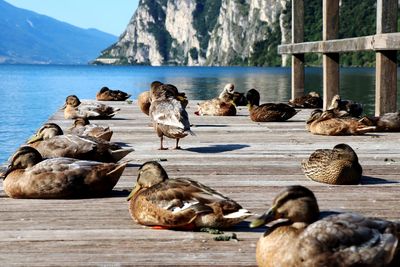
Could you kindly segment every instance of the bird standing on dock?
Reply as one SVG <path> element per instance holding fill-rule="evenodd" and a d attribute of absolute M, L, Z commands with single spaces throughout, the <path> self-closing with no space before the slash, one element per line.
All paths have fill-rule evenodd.
<path fill-rule="evenodd" d="M 107 87 L 102 87 L 99 92 L 96 93 L 96 100 L 101 101 L 124 101 L 128 99 L 131 95 L 125 92 L 118 90 L 112 90 Z"/>
<path fill-rule="evenodd" d="M 93 137 L 102 139 L 106 141 L 110 141 L 113 134 L 113 132 L 108 126 L 106 127 L 100 126 L 95 124 L 91 124 L 87 118 L 76 118 L 71 128 L 69 128 L 70 132 L 73 134 L 80 136 L 91 136 Z"/>
<path fill-rule="evenodd" d="M 163 85 L 164 84 L 158 81 L 153 81 L 150 86 L 150 90 L 142 92 L 143 93 L 139 94 L 137 101 L 137 103 L 139 107 L 144 114 L 149 115 L 149 111 L 151 103 L 151 92 L 155 90 L 161 85 Z"/>
<path fill-rule="evenodd" d="M 37 150 L 28 146 L 24 146 L 19 148 L 12 157 L 6 172 L 2 175 L 4 191 L 9 197 L 16 198 L 63 198 L 86 197 L 96 197 L 103 196 L 111 192 L 111 191 L 118 181 L 126 166 L 126 163 L 117 164 L 111 163 L 104 163 L 93 161 L 87 161 L 61 157 L 44 160 Z"/>
<path fill-rule="evenodd" d="M 302 170 L 309 179 L 319 182 L 338 185 L 341 184 L 359 184 L 362 174 L 362 168 L 358 161 L 357 153 L 347 144 L 338 144 L 332 149 L 318 149 L 312 153 L 308 159 L 302 162 Z"/>
<path fill-rule="evenodd" d="M 66 98 L 65 105 L 63 106 L 65 119 L 75 119 L 81 117 L 91 119 L 109 119 L 113 117 L 120 109 L 111 107 L 107 105 L 99 103 L 85 104 L 81 104 L 79 98 L 75 95 L 71 95 Z"/>
<path fill-rule="evenodd" d="M 104 140 L 89 136 L 85 137 L 81 137 L 76 135 L 64 135 L 62 130 L 56 123 L 46 123 L 38 130 L 36 134 L 29 139 L 27 143 L 32 147 L 38 150 L 41 155 L 46 158 L 67 157 L 79 159 L 100 161 L 103 162 L 117 162 L 135 149 L 129 148 L 123 148 L 116 144 Z"/>
<path fill-rule="evenodd" d="M 312 91 L 313 92 L 309 92 L 307 95 L 296 98 L 289 101 L 289 105 L 296 108 L 322 108 L 323 106 L 323 100 L 320 95 L 316 92 Z"/>
<path fill-rule="evenodd" d="M 159 226 L 166 229 L 198 229 L 203 227 L 220 228 L 228 228 L 240 222 L 252 214 L 244 209 L 236 202 L 224 196 L 218 192 L 202 184 L 190 179 L 181 178 L 169 179 L 165 170 L 158 162 L 151 161 L 145 163 L 139 168 L 138 173 L 137 181 L 135 186 L 128 198 L 130 202 L 129 208 L 131 216 L 137 223 L 149 226 Z"/>
<path fill-rule="evenodd" d="M 314 134 L 335 136 L 338 135 L 360 135 L 365 133 L 374 131 L 377 128 L 374 126 L 368 126 L 356 119 L 352 118 L 338 118 L 334 110 L 329 110 L 323 111 L 319 109 L 312 111 L 310 116 L 306 123 L 306 129 Z"/>
<path fill-rule="evenodd" d="M 267 224 L 267 230 L 260 238 L 257 244 L 256 253 L 257 264 L 261 267 L 295 267 L 322 266 L 327 267 L 374 266 L 400 266 L 398 244 L 400 236 L 400 224 L 376 218 L 369 218 L 353 213 L 336 214 L 321 218 L 316 198 L 312 191 L 302 186 L 290 186 L 280 193 L 274 200 L 270 209 L 260 217 L 251 223 L 250 228 L 259 227 Z"/>
<path fill-rule="evenodd" d="M 156 132 L 160 139 L 160 150 L 168 149 L 163 146 L 163 137 L 165 136 L 169 138 L 176 139 L 176 144 L 175 149 L 180 149 L 179 144 L 179 140 L 190 133 L 193 134 L 191 130 L 188 115 L 185 109 L 187 103 L 181 93 L 180 94 L 175 86 L 168 84 L 162 84 L 155 90 L 151 90 L 151 104 L 149 114 Z"/>
<path fill-rule="evenodd" d="M 266 103 L 261 105 L 259 104 L 260 100 L 260 96 L 259 92 L 255 89 L 251 89 L 247 92 L 246 97 L 248 101 L 248 106 L 251 120 L 257 122 L 262 122 L 285 121 L 296 115 L 298 111 L 297 111 L 292 107 L 286 104 L 282 103 Z"/>
<path fill-rule="evenodd" d="M 214 116 L 235 116 L 237 113 L 236 107 L 234 101 L 234 84 L 228 83 L 220 94 L 219 97 L 204 101 L 198 104 L 198 109 L 195 113 L 196 115 L 205 116 L 203 115 Z"/>

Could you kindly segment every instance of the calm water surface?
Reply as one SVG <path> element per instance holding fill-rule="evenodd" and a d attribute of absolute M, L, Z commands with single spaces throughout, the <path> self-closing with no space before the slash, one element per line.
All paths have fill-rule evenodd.
<path fill-rule="evenodd" d="M 105 66 L 67 66 L 13 65 L 0 65 L 0 98 L 2 102 L 0 108 L 0 164 L 6 160 L 15 150 L 22 143 L 63 104 L 66 96 L 74 94 L 83 99 L 94 99 L 97 91 L 103 86 L 126 91 L 132 94 L 133 100 L 141 92 L 148 89 L 151 82 L 155 80 L 175 84 L 179 90 L 185 91 L 190 99 L 207 99 L 216 97 L 226 83 L 231 82 L 235 84 L 237 91 L 243 92 L 252 88 L 258 89 L 261 94 L 261 102 L 274 101 L 287 101 L 290 97 L 290 68 L 212 67 L 153 67 L 131 66 L 127 67 Z M 362 68 L 341 70 L 341 93 L 344 98 L 354 99 L 364 104 L 368 113 L 373 113 L 375 83 L 374 78 L 374 69 Z M 318 68 L 307 68 L 306 73 L 306 91 L 322 91 L 322 70 Z"/>

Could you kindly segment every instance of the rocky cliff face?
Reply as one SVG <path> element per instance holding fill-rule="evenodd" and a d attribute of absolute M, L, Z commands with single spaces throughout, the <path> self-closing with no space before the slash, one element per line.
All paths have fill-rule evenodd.
<path fill-rule="evenodd" d="M 192 66 L 205 65 L 229 65 L 246 64 L 253 53 L 254 47 L 257 43 L 267 40 L 278 33 L 282 42 L 290 41 L 290 27 L 287 22 L 287 15 L 286 11 L 290 4 L 290 0 L 141 0 L 138 8 L 118 42 L 102 52 L 96 63 L 115 64 L 179 65 L 188 65 Z"/>

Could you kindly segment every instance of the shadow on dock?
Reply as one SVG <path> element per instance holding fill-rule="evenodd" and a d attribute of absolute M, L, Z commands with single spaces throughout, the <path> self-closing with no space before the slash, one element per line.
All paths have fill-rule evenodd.
<path fill-rule="evenodd" d="M 399 182 L 384 179 L 380 178 L 373 177 L 367 176 L 363 176 L 361 179 L 361 185 L 368 185 L 385 184 L 395 184 Z"/>
<path fill-rule="evenodd" d="M 198 153 L 220 153 L 237 150 L 242 149 L 247 147 L 251 147 L 249 145 L 241 144 L 226 144 L 220 145 L 222 144 L 216 144 L 218 145 L 213 145 L 206 147 L 197 147 L 189 148 L 185 149 L 186 151 Z"/>

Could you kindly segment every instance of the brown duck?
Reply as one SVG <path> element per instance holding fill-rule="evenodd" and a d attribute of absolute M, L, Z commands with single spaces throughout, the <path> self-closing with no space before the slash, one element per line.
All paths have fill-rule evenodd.
<path fill-rule="evenodd" d="M 137 182 L 134 188 L 128 198 L 130 202 L 129 210 L 132 217 L 137 223 L 149 226 L 158 226 L 168 229 L 197 229 L 202 227 L 223 228 L 228 228 L 242 221 L 251 214 L 234 201 L 214 190 L 204 185 L 193 180 L 184 178 L 170 179 L 162 166 L 156 162 L 153 161 L 145 163 L 139 168 Z"/>
<path fill-rule="evenodd" d="M 307 267 L 311 266 L 338 267 L 363 266 L 400 266 L 398 255 L 399 251 L 398 245 L 400 234 L 400 224 L 376 218 L 369 218 L 353 213 L 336 214 L 321 218 L 316 198 L 312 191 L 302 186 L 289 186 L 275 198 L 271 207 L 266 213 L 251 223 L 250 227 L 258 227 L 267 224 L 267 230 L 260 238 L 257 244 L 256 253 L 257 264 L 261 267 Z"/>
<path fill-rule="evenodd" d="M 396 112 L 392 113 L 386 113 L 381 116 L 375 117 L 365 116 L 359 121 L 369 126 L 376 126 L 376 131 L 383 132 L 399 132 L 400 130 L 400 112 Z"/>
<path fill-rule="evenodd" d="M 152 98 L 149 114 L 157 134 L 160 138 L 160 150 L 168 149 L 163 146 L 163 137 L 165 136 L 169 138 L 176 139 L 176 144 L 175 149 L 180 149 L 179 142 L 180 139 L 186 137 L 189 133 L 193 134 L 190 128 L 190 124 L 187 112 L 186 113 L 185 107 L 187 103 L 180 99 L 184 97 L 180 94 L 175 86 L 168 84 L 164 84 L 159 86 L 155 91 L 151 91 L 151 100 Z"/>
<path fill-rule="evenodd" d="M 228 83 L 218 97 L 201 102 L 197 104 L 197 110 L 195 113 L 196 115 L 205 116 L 235 116 L 237 113 L 236 106 L 234 101 L 235 95 L 234 88 L 234 84 Z"/>
<path fill-rule="evenodd" d="M 362 175 L 362 168 L 358 161 L 357 153 L 347 144 L 338 144 L 332 149 L 318 149 L 311 154 L 308 160 L 304 160 L 302 163 L 302 167 L 303 171 L 308 178 L 315 181 L 324 183 L 341 185 L 339 184 L 358 184 Z"/>
<path fill-rule="evenodd" d="M 251 120 L 257 122 L 264 122 L 285 121 L 289 119 L 299 112 L 292 107 L 286 104 L 282 103 L 266 103 L 261 105 L 259 104 L 260 100 L 260 95 L 258 91 L 254 89 L 252 89 L 247 92 L 246 96 L 248 101 L 248 106 Z"/>
<path fill-rule="evenodd" d="M 62 198 L 85 197 L 98 197 L 103 196 L 111 192 L 125 169 L 126 163 L 119 164 L 80 160 L 69 158 L 56 158 L 44 160 L 37 150 L 29 146 L 25 146 L 18 149 L 11 159 L 10 165 L 2 177 L 4 179 L 3 184 L 4 191 L 9 197 L 16 198 Z"/>
<path fill-rule="evenodd" d="M 124 101 L 128 99 L 131 95 L 125 92 L 118 90 L 112 90 L 107 87 L 102 87 L 99 92 L 97 92 L 96 96 L 96 100 L 101 101 Z"/>
<path fill-rule="evenodd" d="M 64 112 L 64 119 L 75 119 L 81 117 L 91 119 L 109 119 L 113 117 L 120 109 L 111 107 L 107 105 L 99 103 L 85 104 L 81 104 L 81 102 L 76 95 L 71 95 L 66 98 L 65 105 L 63 106 Z"/>
<path fill-rule="evenodd" d="M 116 162 L 118 161 L 134 150 L 131 148 L 122 148 L 118 145 L 109 142 L 104 140 L 88 136 L 86 137 L 82 137 L 75 135 L 64 135 L 62 130 L 56 123 L 46 123 L 38 130 L 36 134 L 29 139 L 27 143 L 32 147 L 39 151 L 42 156 L 46 158 L 67 157 L 86 160 L 92 160 L 104 162 Z"/>
<path fill-rule="evenodd" d="M 356 118 L 360 117 L 363 112 L 363 108 L 361 104 L 351 100 L 342 100 L 341 96 L 340 95 L 336 95 L 332 98 L 331 103 L 331 104 L 327 109 L 329 110 L 334 109 L 343 110 L 349 113 L 349 115 Z"/>
<path fill-rule="evenodd" d="M 330 110 L 323 111 L 319 110 L 314 110 L 311 114 L 309 119 L 306 122 L 306 129 L 314 134 L 323 135 L 332 135 L 330 136 L 339 135 L 360 135 L 369 132 L 374 131 L 376 127 L 374 126 L 368 126 L 361 122 L 355 119 L 351 118 L 338 118 L 334 111 Z"/>
<path fill-rule="evenodd" d="M 106 127 L 100 126 L 95 124 L 91 124 L 87 118 L 76 118 L 71 128 L 69 128 L 70 132 L 71 133 L 75 135 L 82 136 L 89 136 L 105 140 L 106 141 L 110 141 L 113 134 L 113 132 L 108 126 Z"/>
<path fill-rule="evenodd" d="M 289 101 L 289 105 L 296 108 L 322 108 L 323 106 L 323 101 L 320 95 L 316 92 L 312 91 L 313 92 L 309 92 L 307 95 L 296 98 Z"/>

